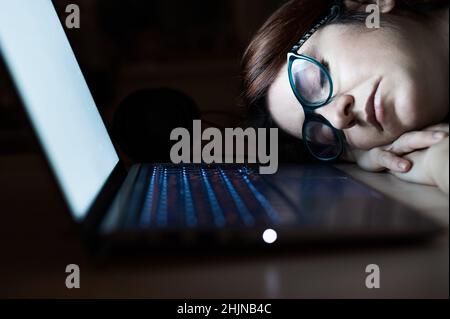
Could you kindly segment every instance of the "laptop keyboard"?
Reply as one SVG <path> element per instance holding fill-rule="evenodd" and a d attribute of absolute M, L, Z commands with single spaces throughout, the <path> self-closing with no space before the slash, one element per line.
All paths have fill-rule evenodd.
<path fill-rule="evenodd" d="M 293 214 L 287 209 L 279 209 L 286 205 L 286 200 L 261 176 L 248 167 L 192 165 L 181 165 L 163 164 L 142 166 L 136 181 L 125 220 L 126 226 L 131 227 L 149 228 L 186 227 L 219 227 L 274 225 L 293 218 Z"/>

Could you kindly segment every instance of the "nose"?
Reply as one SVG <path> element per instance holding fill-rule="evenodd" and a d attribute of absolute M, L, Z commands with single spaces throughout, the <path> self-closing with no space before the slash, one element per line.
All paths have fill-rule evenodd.
<path fill-rule="evenodd" d="M 353 111 L 355 100 L 353 96 L 349 95 L 340 95 L 333 100 L 330 104 L 320 109 L 318 113 L 325 117 L 335 128 L 340 130 L 347 129 L 355 125 L 355 115 Z"/>

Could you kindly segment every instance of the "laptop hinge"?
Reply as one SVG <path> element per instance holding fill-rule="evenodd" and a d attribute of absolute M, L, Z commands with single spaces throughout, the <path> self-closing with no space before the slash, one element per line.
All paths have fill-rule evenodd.
<path fill-rule="evenodd" d="M 110 206 L 127 176 L 127 172 L 120 160 L 119 161 L 91 207 L 86 217 L 82 222 L 82 236 L 84 241 L 85 241 L 90 245 L 96 242 L 98 235 L 98 229 Z"/>

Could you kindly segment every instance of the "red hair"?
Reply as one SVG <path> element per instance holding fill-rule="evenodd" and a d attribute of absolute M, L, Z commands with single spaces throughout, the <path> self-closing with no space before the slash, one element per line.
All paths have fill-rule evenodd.
<path fill-rule="evenodd" d="M 312 26 L 317 20 L 330 7 L 332 0 L 293 0 L 288 2 L 278 9 L 264 24 L 256 34 L 247 49 L 242 59 L 243 101 L 246 106 L 251 106 L 256 104 L 265 97 L 268 90 L 282 67 L 286 61 L 286 55 L 292 47 Z"/>
<path fill-rule="evenodd" d="M 313 25 L 330 7 L 335 0 L 291 0 L 278 9 L 264 24 L 258 31 L 249 45 L 242 59 L 242 98 L 244 106 L 248 108 L 249 116 L 256 121 L 255 126 L 268 126 L 267 120 L 271 120 L 265 105 L 265 100 L 268 91 L 282 67 L 286 62 L 286 55 L 292 47 Z M 397 10 L 423 12 L 429 9 L 434 9 L 448 5 L 448 0 L 397 0 Z M 344 23 L 364 21 L 367 13 L 361 12 L 352 12 L 344 9 L 342 16 L 338 19 L 338 23 Z M 360 0 L 361 3 L 368 3 L 364 0 Z"/>

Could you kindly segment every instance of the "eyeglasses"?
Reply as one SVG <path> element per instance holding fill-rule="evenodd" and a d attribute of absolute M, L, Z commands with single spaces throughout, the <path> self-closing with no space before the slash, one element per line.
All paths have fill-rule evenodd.
<path fill-rule="evenodd" d="M 323 64 L 311 57 L 305 55 L 301 55 L 291 52 L 288 56 L 288 70 L 290 85 L 297 99 L 304 110 L 305 116 L 302 131 L 303 138 L 309 151 L 313 156 L 322 161 L 330 161 L 335 160 L 341 156 L 344 150 L 344 142 L 345 138 L 343 132 L 333 127 L 329 121 L 321 115 L 314 112 L 317 109 L 327 104 L 332 100 L 333 92 L 333 81 L 327 69 Z"/>
<path fill-rule="evenodd" d="M 309 151 L 313 156 L 322 161 L 333 161 L 340 157 L 344 151 L 345 143 L 345 136 L 343 132 L 333 127 L 327 119 L 313 111 L 331 102 L 333 95 L 333 82 L 328 70 L 322 63 L 311 57 L 297 53 L 300 48 L 319 28 L 333 20 L 339 15 L 340 10 L 340 6 L 334 5 L 329 13 L 322 19 L 306 34 L 301 39 L 291 50 L 288 54 L 288 71 L 291 88 L 304 111 L 305 115 L 302 131 L 304 141 Z"/>

